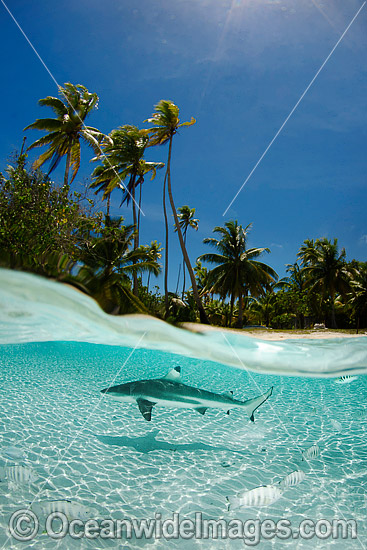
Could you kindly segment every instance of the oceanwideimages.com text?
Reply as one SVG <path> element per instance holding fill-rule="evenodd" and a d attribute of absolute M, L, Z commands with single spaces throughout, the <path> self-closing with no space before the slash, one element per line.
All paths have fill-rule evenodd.
<path fill-rule="evenodd" d="M 304 519 L 297 525 L 286 519 L 275 521 L 268 519 L 263 520 L 255 519 L 250 519 L 243 521 L 239 519 L 206 519 L 201 512 L 197 512 L 194 518 L 183 518 L 177 513 L 173 513 L 172 518 L 164 519 L 158 512 L 152 519 L 123 519 L 119 520 L 107 519 L 69 519 L 63 512 L 54 512 L 42 520 L 42 532 L 40 520 L 32 510 L 22 509 L 12 514 L 8 526 L 10 536 L 18 541 L 27 541 L 35 539 L 40 532 L 55 540 L 59 540 L 67 536 L 76 539 L 118 539 L 122 540 L 137 539 L 163 539 L 167 540 L 180 539 L 188 540 L 193 539 L 219 539 L 242 540 L 246 546 L 257 546 L 261 541 L 276 539 L 282 540 L 297 539 L 309 540 L 314 538 L 319 540 L 338 539 L 357 539 L 357 524 L 355 520 L 335 519 L 331 520 L 323 519 L 315 521 L 311 519 Z"/>

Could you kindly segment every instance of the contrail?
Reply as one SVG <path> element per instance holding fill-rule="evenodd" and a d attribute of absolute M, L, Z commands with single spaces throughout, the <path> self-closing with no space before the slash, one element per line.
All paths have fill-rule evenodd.
<path fill-rule="evenodd" d="M 364 7 L 366 3 L 366 0 L 359 9 L 335 45 L 318 70 L 315 75 L 302 94 L 297 102 L 294 106 L 277 132 L 253 168 L 222 215 L 225 216 L 228 211 L 237 198 L 240 193 L 255 171 L 287 123 L 307 93 L 310 88 L 317 78 L 320 73 L 327 63 L 342 40 L 357 17 Z"/>

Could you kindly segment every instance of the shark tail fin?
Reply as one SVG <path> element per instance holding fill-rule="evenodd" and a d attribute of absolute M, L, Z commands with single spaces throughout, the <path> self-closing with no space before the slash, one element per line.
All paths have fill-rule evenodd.
<path fill-rule="evenodd" d="M 251 421 L 254 422 L 254 413 L 257 408 L 263 403 L 272 395 L 273 387 L 271 387 L 267 392 L 255 398 L 249 400 L 244 403 L 247 413 Z"/>

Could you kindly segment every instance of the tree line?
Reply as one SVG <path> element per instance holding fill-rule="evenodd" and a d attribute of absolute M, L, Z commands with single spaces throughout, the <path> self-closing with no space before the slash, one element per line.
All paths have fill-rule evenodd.
<path fill-rule="evenodd" d="M 33 271 L 73 284 L 94 297 L 107 312 L 116 314 L 136 312 L 149 313 L 172 321 L 199 320 L 204 323 L 241 327 L 245 324 L 263 324 L 277 328 L 303 328 L 319 321 L 333 328 L 338 324 L 347 327 L 366 325 L 367 309 L 367 264 L 357 261 L 347 262 L 345 250 L 339 251 L 337 240 L 320 239 L 303 241 L 296 262 L 287 266 L 288 276 L 279 280 L 276 271 L 258 258 L 271 251 L 267 248 L 248 248 L 247 242 L 251 224 L 244 227 L 235 219 L 213 229 L 214 236 L 203 240 L 213 251 L 203 253 L 192 267 L 187 248 L 187 230 L 199 228 L 194 209 L 185 204 L 177 209 L 173 197 L 171 171 L 174 137 L 179 128 L 191 126 L 196 121 L 180 122 L 178 106 L 167 100 L 159 101 L 150 117 L 145 120 L 147 128 L 140 129 L 132 125 L 123 125 L 106 134 L 86 124 L 86 119 L 98 105 L 98 96 L 81 85 L 66 84 L 59 89 L 60 97 L 49 96 L 39 101 L 40 105 L 51 109 L 55 117 L 38 119 L 24 129 L 39 129 L 47 133 L 25 149 L 24 141 L 20 153 L 0 176 L 0 260 L 2 265 Z M 162 202 L 165 228 L 164 248 L 157 240 L 143 246 L 140 242 L 140 220 L 143 184 L 147 175 L 153 180 L 161 169 L 163 176 Z M 106 204 L 106 212 L 97 212 L 91 195 L 72 192 L 71 185 L 80 167 L 82 142 L 93 149 L 96 166 L 91 175 L 90 191 L 101 195 Z M 171 228 L 167 211 L 167 201 L 171 209 L 182 256 L 175 293 L 168 289 L 168 241 Z M 132 224 L 125 226 L 123 216 L 113 218 L 110 214 L 110 195 L 116 189 L 121 192 L 121 202 L 131 209 Z M 149 148 L 166 145 L 167 149 L 165 162 L 151 162 L 144 158 Z M 159 261 L 164 253 L 164 296 L 160 294 L 159 288 L 150 289 L 151 276 L 157 276 L 162 268 Z M 49 176 L 65 158 L 63 186 L 58 188 Z M 27 164 L 28 151 L 38 146 L 45 149 L 30 168 Z M 40 168 L 48 162 L 48 173 L 44 174 Z M 186 272 L 191 285 L 186 289 Z M 181 292 L 179 288 L 181 273 L 183 282 Z"/>

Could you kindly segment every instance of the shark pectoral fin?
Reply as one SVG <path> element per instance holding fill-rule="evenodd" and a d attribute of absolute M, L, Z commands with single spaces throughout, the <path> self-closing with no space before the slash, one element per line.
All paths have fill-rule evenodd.
<path fill-rule="evenodd" d="M 170 370 L 164 378 L 166 380 L 174 381 L 176 382 L 180 382 L 181 380 L 181 367 L 179 366 L 176 367 Z"/>
<path fill-rule="evenodd" d="M 233 391 L 229 391 L 222 394 L 222 395 L 227 397 L 233 399 Z"/>
<path fill-rule="evenodd" d="M 207 409 L 207 407 L 201 407 L 194 409 L 201 414 L 204 415 Z"/>
<path fill-rule="evenodd" d="M 138 398 L 137 401 L 138 406 L 141 413 L 145 420 L 150 421 L 151 421 L 151 415 L 152 409 L 155 404 L 155 403 L 149 401 L 144 399 Z"/>
<path fill-rule="evenodd" d="M 272 395 L 273 387 L 271 387 L 266 393 L 256 398 L 254 398 L 245 402 L 245 406 L 247 410 L 247 412 L 251 421 L 254 422 L 254 413 L 257 408 L 263 403 Z"/>

